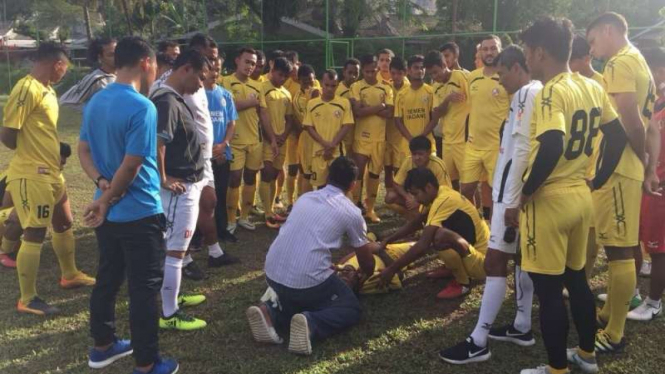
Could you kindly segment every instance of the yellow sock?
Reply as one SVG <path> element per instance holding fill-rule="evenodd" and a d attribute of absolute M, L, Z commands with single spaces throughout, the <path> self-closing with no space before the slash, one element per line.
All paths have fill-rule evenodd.
<path fill-rule="evenodd" d="M 74 278 L 79 272 L 76 266 L 75 255 L 75 240 L 72 228 L 70 228 L 62 233 L 52 232 L 52 246 L 58 260 L 63 278 L 70 280 Z"/>
<path fill-rule="evenodd" d="M 462 258 L 460 256 L 457 252 L 451 249 L 446 249 L 448 250 L 438 251 L 439 257 L 444 262 L 446 267 L 451 271 L 458 283 L 465 285 L 469 285 L 470 281 L 469 276 L 463 264 Z"/>
<path fill-rule="evenodd" d="M 38 269 L 39 269 L 42 244 L 23 241 L 19 250 L 17 257 L 17 273 L 19 278 L 19 282 L 21 295 L 21 302 L 26 305 L 37 295 L 36 290 L 36 282 Z"/>
<path fill-rule="evenodd" d="M 0 246 L 0 252 L 4 253 L 5 254 L 13 253 L 15 250 L 18 241 L 10 240 L 6 238 L 1 238 L 2 242 Z"/>
<path fill-rule="evenodd" d="M 577 350 L 580 357 L 587 359 L 595 357 L 595 352 L 587 352 L 578 347 Z"/>
<path fill-rule="evenodd" d="M 367 186 L 366 190 L 367 198 L 367 211 L 370 212 L 374 210 L 377 195 L 380 182 L 379 178 L 375 178 L 367 177 Z"/>
<path fill-rule="evenodd" d="M 484 268 L 485 255 L 483 253 L 476 250 L 472 247 L 469 247 L 470 254 L 462 259 L 463 264 L 468 275 L 472 278 L 478 280 L 483 280 L 486 278 L 486 274 Z"/>
<path fill-rule="evenodd" d="M 285 200 L 287 204 L 288 205 L 292 205 L 294 201 L 293 197 L 295 196 L 296 182 L 297 177 L 295 176 L 288 175 L 286 178 L 286 187 L 287 195 Z"/>
<path fill-rule="evenodd" d="M 271 182 L 267 182 L 261 181 L 259 188 L 259 194 L 263 203 L 263 208 L 266 217 L 271 217 L 273 214 L 273 209 L 272 209 L 274 201 L 273 196 L 271 192 Z"/>
<path fill-rule="evenodd" d="M 590 228 L 588 237 L 587 248 L 587 252 L 585 270 L 587 280 L 592 279 L 594 267 L 598 253 L 598 246 L 596 242 L 595 228 Z"/>
<path fill-rule="evenodd" d="M 567 369 L 569 368 L 559 369 L 555 369 L 548 365 L 548 370 L 550 374 L 566 374 L 571 372 Z"/>
<path fill-rule="evenodd" d="M 235 188 L 229 187 L 227 191 L 226 201 L 227 219 L 230 224 L 236 223 L 237 217 L 237 212 L 240 195 L 240 187 Z"/>
<path fill-rule="evenodd" d="M 613 343 L 619 343 L 623 337 L 625 322 L 631 300 L 634 294 L 637 278 L 636 280 L 635 262 L 633 258 L 628 260 L 610 261 L 608 267 L 613 270 L 609 281 L 611 285 L 611 295 L 608 294 L 608 298 L 607 303 L 611 303 L 611 312 L 605 332 L 607 333 Z"/>
<path fill-rule="evenodd" d="M 248 219 L 251 210 L 255 203 L 256 189 L 256 185 L 243 185 L 241 192 L 241 206 L 240 210 L 242 219 Z"/>
<path fill-rule="evenodd" d="M 606 323 L 609 319 L 611 314 L 611 303 L 609 302 L 612 294 L 611 288 L 612 284 L 611 280 L 613 275 L 613 267 L 608 266 L 608 272 L 607 295 L 607 299 L 605 303 L 601 309 L 598 313 L 598 318 Z"/>

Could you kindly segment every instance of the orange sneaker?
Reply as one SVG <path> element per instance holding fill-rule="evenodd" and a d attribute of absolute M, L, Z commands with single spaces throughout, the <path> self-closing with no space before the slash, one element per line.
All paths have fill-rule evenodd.
<path fill-rule="evenodd" d="M 468 286 L 459 284 L 456 280 L 451 280 L 443 290 L 438 293 L 436 297 L 439 299 L 451 299 L 458 298 L 467 294 L 470 292 L 470 288 Z"/>
<path fill-rule="evenodd" d="M 286 222 L 287 219 L 288 218 L 276 213 L 275 212 L 272 216 L 272 219 L 277 222 L 280 223 L 282 223 Z"/>
<path fill-rule="evenodd" d="M 66 289 L 72 289 L 87 286 L 94 286 L 96 283 L 96 279 L 80 271 L 76 276 L 70 279 L 61 278 L 60 283 L 61 288 Z"/>
<path fill-rule="evenodd" d="M 279 229 L 281 226 L 281 224 L 276 220 L 272 217 L 266 217 L 265 222 L 265 223 L 268 228 L 275 229 Z"/>
<path fill-rule="evenodd" d="M 0 254 L 0 264 L 5 267 L 10 268 L 16 268 L 16 253 L 8 254 L 4 253 Z"/>
<path fill-rule="evenodd" d="M 442 266 L 428 273 L 427 272 L 426 277 L 430 279 L 439 279 L 452 278 L 454 277 L 452 271 L 445 267 L 446 266 Z"/>

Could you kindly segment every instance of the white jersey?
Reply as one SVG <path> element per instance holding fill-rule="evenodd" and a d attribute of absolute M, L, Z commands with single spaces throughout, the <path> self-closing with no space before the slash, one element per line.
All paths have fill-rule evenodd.
<path fill-rule="evenodd" d="M 201 87 L 197 92 L 191 95 L 189 94 L 183 96 L 185 102 L 192 112 L 197 125 L 198 135 L 201 142 L 203 157 L 209 161 L 212 157 L 212 151 L 214 136 L 212 121 L 208 107 L 208 102 L 204 87 Z M 152 85 L 149 92 L 150 97 L 158 88 L 162 87 L 173 71 L 169 70 L 158 79 Z"/>
<path fill-rule="evenodd" d="M 82 111 L 82 106 L 90 100 L 94 94 L 108 85 L 116 81 L 116 74 L 107 73 L 100 69 L 96 69 L 85 76 L 62 95 L 59 100 L 59 104 L 62 106 L 69 106 Z"/>
<path fill-rule="evenodd" d="M 500 150 L 494 174 L 492 198 L 494 203 L 504 204 L 508 207 L 518 207 L 522 186 L 523 188 L 522 176 L 528 165 L 530 146 L 530 135 L 531 119 L 535 96 L 542 88 L 542 84 L 538 81 L 532 81 L 521 88 L 513 95 L 508 118 L 502 131 L 501 137 Z"/>

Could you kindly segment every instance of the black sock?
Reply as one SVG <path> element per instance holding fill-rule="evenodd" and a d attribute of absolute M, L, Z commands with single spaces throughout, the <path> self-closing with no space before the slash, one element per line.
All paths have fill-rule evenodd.
<path fill-rule="evenodd" d="M 564 369 L 568 366 L 566 350 L 567 348 L 567 339 L 569 327 L 568 316 L 564 302 L 562 293 L 563 287 L 563 275 L 549 275 L 529 273 L 534 283 L 535 293 L 538 297 L 540 306 L 539 310 L 541 330 L 544 343 L 548 356 L 548 363 L 552 368 L 559 369 Z"/>
<path fill-rule="evenodd" d="M 596 320 L 596 311 L 594 297 L 589 287 L 584 269 L 576 271 L 566 267 L 564 275 L 565 284 L 570 296 L 570 308 L 573 319 L 579 338 L 579 347 L 586 352 L 593 352 L 595 344 Z"/>

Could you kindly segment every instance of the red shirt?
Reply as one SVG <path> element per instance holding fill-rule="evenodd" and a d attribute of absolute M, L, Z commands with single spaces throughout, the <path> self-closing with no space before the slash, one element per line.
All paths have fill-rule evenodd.
<path fill-rule="evenodd" d="M 665 145 L 665 96 L 659 97 L 655 104 L 654 109 L 654 116 L 655 120 L 659 121 L 660 126 L 661 146 L 661 151 L 658 158 L 657 165 L 657 174 L 660 180 L 663 181 L 665 177 L 665 152 L 663 148 Z"/>

